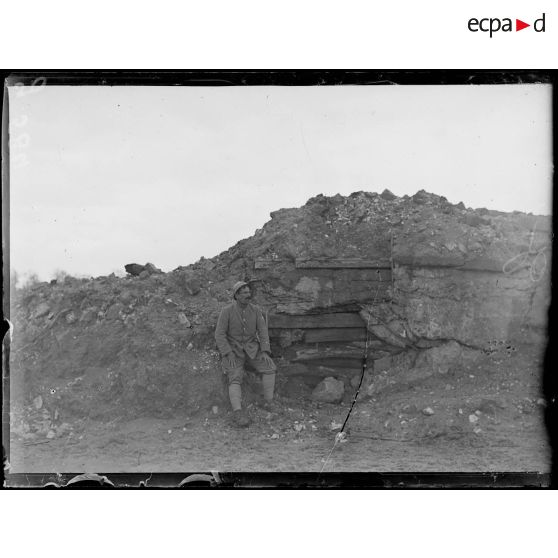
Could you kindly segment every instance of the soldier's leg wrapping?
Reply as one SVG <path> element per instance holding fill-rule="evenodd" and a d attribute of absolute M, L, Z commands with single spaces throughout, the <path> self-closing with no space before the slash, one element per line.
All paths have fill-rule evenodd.
<path fill-rule="evenodd" d="M 262 376 L 262 383 L 263 389 L 264 399 L 269 401 L 273 400 L 276 374 L 275 372 L 271 373 L 264 373 Z"/>
<path fill-rule="evenodd" d="M 237 366 L 232 368 L 227 365 L 226 361 L 222 361 L 223 368 L 228 380 L 228 390 L 231 406 L 234 411 L 241 409 L 241 403 L 242 393 L 241 386 L 244 374 L 244 361 L 235 356 Z"/>
<path fill-rule="evenodd" d="M 229 398 L 233 411 L 241 410 L 242 405 L 241 404 L 242 395 L 241 386 L 239 383 L 231 383 L 228 388 L 229 394 Z"/>
<path fill-rule="evenodd" d="M 273 400 L 276 374 L 276 367 L 273 362 L 271 366 L 263 360 L 262 353 L 258 353 L 254 359 L 249 359 L 250 364 L 253 366 L 258 373 L 262 374 L 262 383 L 264 399 L 269 401 Z"/>

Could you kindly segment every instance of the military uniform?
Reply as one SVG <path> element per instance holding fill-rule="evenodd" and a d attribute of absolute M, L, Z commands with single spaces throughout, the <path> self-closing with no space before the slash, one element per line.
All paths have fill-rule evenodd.
<path fill-rule="evenodd" d="M 244 287 L 249 287 L 245 282 L 237 282 L 233 288 L 234 301 L 223 308 L 219 316 L 215 332 L 215 337 L 218 349 L 222 356 L 222 362 L 223 370 L 228 379 L 230 401 L 234 411 L 241 411 L 241 387 L 245 371 L 245 365 L 249 364 L 259 373 L 263 375 L 262 380 L 264 395 L 267 405 L 273 400 L 276 367 L 269 355 L 270 351 L 270 345 L 267 325 L 261 309 L 246 300 L 250 297 L 245 290 L 239 293 L 242 303 L 235 299 L 237 292 Z M 230 362 L 232 357 L 235 362 Z"/>
<path fill-rule="evenodd" d="M 245 362 L 249 363 L 258 372 L 264 374 L 273 374 L 277 371 L 275 365 L 271 366 L 262 359 L 262 351 L 270 352 L 270 345 L 268 331 L 262 311 L 256 306 L 250 303 L 243 309 L 236 300 L 221 310 L 217 325 L 215 335 L 218 348 L 222 356 L 233 353 L 237 364 L 234 368 L 230 367 L 224 359 L 223 364 L 224 370 L 228 377 L 229 383 L 242 383 Z"/>

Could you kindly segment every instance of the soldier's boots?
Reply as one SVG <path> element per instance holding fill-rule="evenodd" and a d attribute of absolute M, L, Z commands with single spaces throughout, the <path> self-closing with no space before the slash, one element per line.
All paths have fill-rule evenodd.
<path fill-rule="evenodd" d="M 248 415 L 244 410 L 237 410 L 233 412 L 232 419 L 235 426 L 243 428 L 248 427 L 251 423 L 250 417 Z"/>

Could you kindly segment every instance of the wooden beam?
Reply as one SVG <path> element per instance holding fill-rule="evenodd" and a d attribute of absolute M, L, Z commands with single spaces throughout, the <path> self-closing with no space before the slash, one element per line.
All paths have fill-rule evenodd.
<path fill-rule="evenodd" d="M 349 268 L 356 269 L 391 269 L 391 263 L 389 259 L 383 259 L 371 260 L 355 258 L 331 259 L 316 258 L 316 259 L 297 258 L 295 261 L 295 267 L 302 269 L 318 269 L 322 268 L 331 269 L 345 269 Z"/>
<path fill-rule="evenodd" d="M 356 361 L 358 367 L 362 361 L 363 351 L 360 349 L 346 346 L 328 350 L 309 348 L 300 348 L 296 350 L 294 358 L 288 359 L 292 362 L 303 362 L 309 364 L 313 363 L 325 365 L 329 362 L 331 366 L 345 366 L 354 361 Z"/>
<path fill-rule="evenodd" d="M 331 376 L 338 377 L 340 376 L 348 378 L 355 376 L 360 374 L 362 370 L 362 365 L 351 367 L 321 366 L 322 365 L 315 366 L 309 365 L 311 366 L 307 366 L 307 374 L 317 375 L 326 377 Z"/>
<path fill-rule="evenodd" d="M 345 341 L 349 342 L 354 341 L 366 341 L 366 329 L 363 321 L 362 327 L 356 328 L 331 328 L 309 329 L 305 332 L 304 339 L 306 343 L 310 343 L 336 341 Z"/>
<path fill-rule="evenodd" d="M 313 365 L 307 366 L 299 363 L 289 364 L 282 367 L 279 371 L 280 374 L 286 376 L 317 376 L 326 377 L 330 376 L 339 377 L 344 377 L 345 379 L 349 379 L 354 376 L 358 376 L 362 370 L 361 366 L 349 368 L 345 367 L 333 367 L 318 365 Z"/>
<path fill-rule="evenodd" d="M 356 356 L 339 357 L 317 356 L 313 358 L 306 358 L 304 357 L 292 360 L 291 363 L 303 363 L 309 368 L 316 366 L 322 366 L 328 368 L 341 368 L 349 370 L 360 369 L 362 368 L 362 357 L 354 355 Z"/>
<path fill-rule="evenodd" d="M 303 329 L 326 328 L 350 328 L 365 327 L 365 323 L 358 313 L 332 313 L 316 315 L 298 315 L 276 314 L 269 315 L 269 328 Z"/>
<path fill-rule="evenodd" d="M 273 265 L 282 263 L 286 260 L 281 259 L 261 258 L 256 258 L 254 261 L 254 268 L 257 269 L 267 269 L 273 266 Z"/>

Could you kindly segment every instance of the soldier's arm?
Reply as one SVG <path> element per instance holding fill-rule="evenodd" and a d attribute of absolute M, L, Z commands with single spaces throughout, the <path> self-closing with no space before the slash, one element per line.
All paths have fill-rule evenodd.
<path fill-rule="evenodd" d="M 271 353 L 269 337 L 268 328 L 263 315 L 263 311 L 259 308 L 257 308 L 256 313 L 256 323 L 259 341 L 260 343 L 260 350 L 263 352 Z"/>
<path fill-rule="evenodd" d="M 227 339 L 226 334 L 228 329 L 229 317 L 229 313 L 227 308 L 223 308 L 220 313 L 217 323 L 215 334 L 215 338 L 217 345 L 218 349 L 222 356 L 232 353 L 232 349 Z"/>

